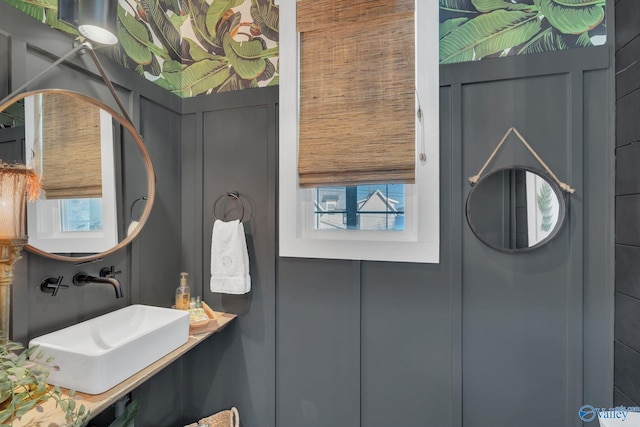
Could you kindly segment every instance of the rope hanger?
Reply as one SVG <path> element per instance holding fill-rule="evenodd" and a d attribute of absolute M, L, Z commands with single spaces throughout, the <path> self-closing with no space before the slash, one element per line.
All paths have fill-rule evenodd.
<path fill-rule="evenodd" d="M 475 185 L 485 170 L 491 162 L 504 143 L 511 132 L 515 133 L 516 135 L 537 161 L 541 164 L 544 169 L 558 185 L 563 191 L 573 194 L 575 190 L 565 183 L 561 182 L 541 158 L 519 132 L 512 126 L 505 134 L 502 139 L 496 147 L 480 170 L 477 175 L 468 178 L 471 185 Z"/>

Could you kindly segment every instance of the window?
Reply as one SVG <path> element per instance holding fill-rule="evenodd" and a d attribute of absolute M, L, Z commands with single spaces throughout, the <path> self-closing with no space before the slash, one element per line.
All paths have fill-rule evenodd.
<path fill-rule="evenodd" d="M 298 152 L 300 79 L 299 74 L 299 38 L 296 28 L 296 0 L 280 0 L 280 167 L 279 210 L 280 256 L 439 263 L 439 114 L 438 39 L 438 2 L 415 2 L 415 60 L 416 95 L 415 112 L 422 111 L 421 120 L 415 120 L 415 183 L 391 187 L 385 192 L 381 189 L 387 185 L 373 186 L 366 190 L 360 187 L 342 187 L 341 193 L 334 189 L 333 194 L 324 187 L 300 189 L 297 166 Z M 370 197 L 375 197 L 368 206 L 363 209 L 364 201 Z M 402 197 L 394 193 L 399 187 L 403 188 Z M 426 154 L 426 160 L 418 160 L 420 152 Z M 329 225 L 335 225 L 332 230 L 324 227 Z"/>
<path fill-rule="evenodd" d="M 404 231 L 404 184 L 380 184 L 378 185 L 366 185 L 347 187 L 318 187 L 311 190 L 314 198 L 314 209 L 313 230 L 360 230 L 383 231 Z"/>
<path fill-rule="evenodd" d="M 101 172 L 98 178 L 100 182 L 99 191 L 102 197 L 69 198 L 68 194 L 47 199 L 45 191 L 36 202 L 27 204 L 27 225 L 30 244 L 44 251 L 54 253 L 87 253 L 102 252 L 116 245 L 118 241 L 116 217 L 116 204 L 115 167 L 113 149 L 114 142 L 112 116 L 101 108 L 97 116 L 98 124 L 98 143 L 100 152 L 95 154 Z M 25 99 L 25 141 L 26 151 L 31 156 L 26 160 L 38 171 L 41 164 L 39 159 L 43 154 L 41 116 L 42 101 L 36 97 L 30 96 Z M 65 168 L 63 172 L 72 176 L 76 171 Z"/>

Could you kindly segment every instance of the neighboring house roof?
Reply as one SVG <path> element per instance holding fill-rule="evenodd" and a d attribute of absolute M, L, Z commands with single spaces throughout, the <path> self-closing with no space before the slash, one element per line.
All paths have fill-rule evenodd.
<path fill-rule="evenodd" d="M 314 200 L 315 211 L 319 214 L 318 222 L 326 228 L 341 229 L 345 229 L 344 216 L 345 205 L 344 198 L 335 193 L 330 190 L 321 190 L 322 192 L 317 197 L 322 201 Z M 386 211 L 399 215 L 397 205 L 400 201 L 386 197 L 381 190 L 377 189 L 365 198 L 357 201 L 358 212 L 382 212 Z M 324 205 L 328 201 L 337 201 L 337 205 L 335 208 L 338 212 L 326 209 Z"/>
<path fill-rule="evenodd" d="M 397 212 L 396 204 L 400 203 L 396 200 L 386 197 L 379 189 L 375 189 L 377 190 L 372 193 L 366 198 L 358 201 L 358 212 L 377 211 L 386 211 L 387 209 L 392 212 Z"/>

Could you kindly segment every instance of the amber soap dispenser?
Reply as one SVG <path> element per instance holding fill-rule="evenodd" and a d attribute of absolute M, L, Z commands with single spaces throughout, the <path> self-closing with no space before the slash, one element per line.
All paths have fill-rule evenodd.
<path fill-rule="evenodd" d="M 184 272 L 181 272 L 180 277 L 180 286 L 176 289 L 175 304 L 175 309 L 188 310 L 190 306 L 190 289 L 187 283 L 187 279 L 188 273 Z"/>

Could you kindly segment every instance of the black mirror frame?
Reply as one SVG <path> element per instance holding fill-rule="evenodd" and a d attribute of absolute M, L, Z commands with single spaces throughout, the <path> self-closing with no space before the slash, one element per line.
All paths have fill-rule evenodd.
<path fill-rule="evenodd" d="M 473 184 L 471 189 L 468 194 L 465 204 L 466 218 L 469 226 L 476 238 L 488 247 L 500 252 L 512 254 L 515 253 L 526 253 L 540 248 L 548 244 L 554 239 L 564 226 L 568 215 L 568 198 L 566 194 L 548 174 L 538 169 L 529 166 L 517 165 L 512 165 L 496 169 L 485 175 L 480 178 L 477 183 Z M 559 217 L 555 226 L 548 236 L 533 246 L 522 248 L 507 248 L 495 246 L 488 243 L 481 237 L 471 218 L 471 211 L 470 200 L 477 186 L 481 185 L 481 183 L 493 175 L 497 173 L 510 170 L 521 170 L 533 173 L 543 178 L 549 184 L 557 198 L 559 203 Z"/>

